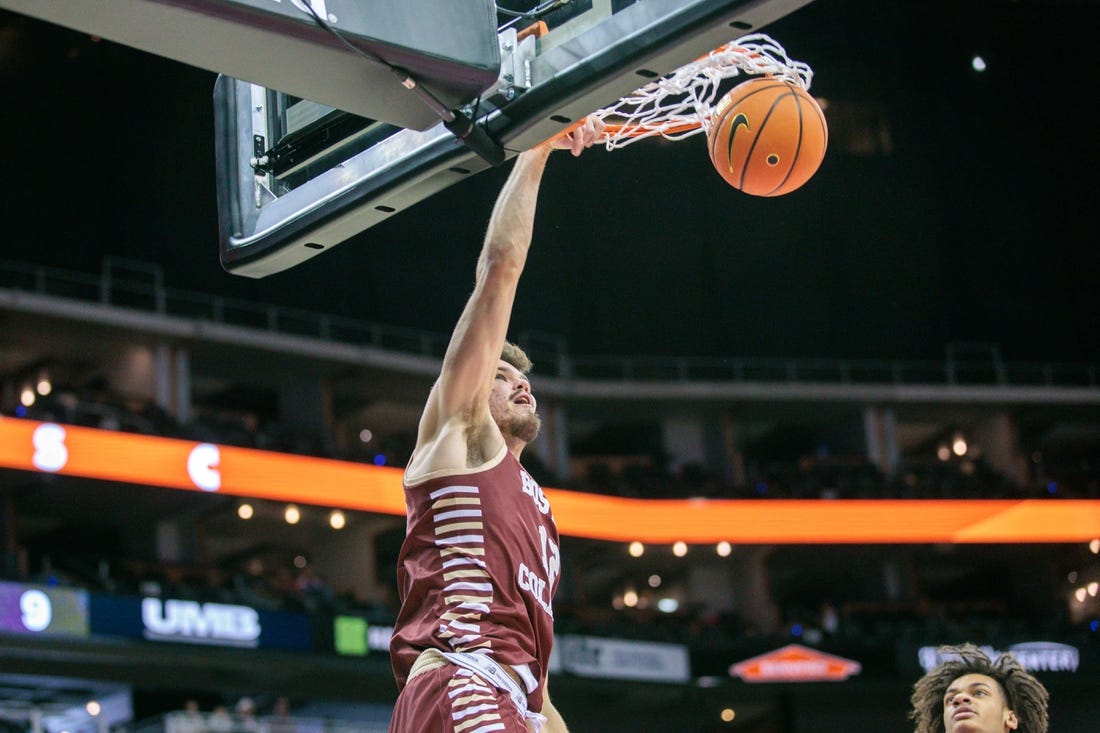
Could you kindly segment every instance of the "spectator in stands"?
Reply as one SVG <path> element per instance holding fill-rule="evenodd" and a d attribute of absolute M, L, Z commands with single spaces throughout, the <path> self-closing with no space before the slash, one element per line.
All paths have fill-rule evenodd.
<path fill-rule="evenodd" d="M 266 575 L 263 561 L 258 558 L 251 558 L 246 561 L 241 569 L 232 577 L 232 588 L 237 597 L 246 604 L 258 608 L 268 610 L 281 610 L 284 605 L 286 598 L 274 589 Z"/>
<path fill-rule="evenodd" d="M 198 701 L 194 699 L 189 699 L 184 702 L 183 710 L 171 713 L 166 720 L 166 733 L 206 733 L 207 729 L 206 720 L 200 711 Z"/>
<path fill-rule="evenodd" d="M 256 717 L 256 706 L 254 700 L 250 697 L 245 696 L 240 698 L 237 703 L 235 709 L 237 717 L 236 725 L 236 729 L 245 733 L 263 733 L 265 728 Z"/>
<path fill-rule="evenodd" d="M 290 716 L 291 708 L 289 700 L 283 696 L 278 696 L 273 704 L 272 713 L 264 721 L 267 727 L 268 733 L 296 733 L 296 727 L 294 720 Z"/>
<path fill-rule="evenodd" d="M 234 729 L 234 722 L 225 705 L 218 704 L 214 707 L 207 721 L 207 726 L 209 733 L 231 733 Z"/>
<path fill-rule="evenodd" d="M 329 587 L 310 565 L 306 565 L 299 572 L 295 581 L 296 593 L 304 605 L 307 611 L 314 612 L 326 611 L 331 609 L 334 601 L 334 594 Z"/>
<path fill-rule="evenodd" d="M 565 733 L 566 727 L 545 693 L 553 633 L 552 599 L 560 573 L 557 529 L 544 492 L 518 461 L 523 450 L 537 436 L 540 423 L 526 374 L 532 363 L 518 347 L 506 341 L 515 295 L 531 241 L 538 190 L 548 158 L 555 148 L 571 148 L 575 156 L 595 142 L 603 124 L 591 117 L 573 131 L 519 155 L 494 207 L 477 266 L 474 288 L 448 344 L 440 374 L 429 395 L 419 424 L 418 439 L 403 478 L 408 511 L 407 534 L 398 560 L 398 583 L 402 604 L 391 641 L 391 658 L 400 691 L 390 726 L 391 733 L 442 733 L 469 728 L 526 733 L 529 729 Z"/>
<path fill-rule="evenodd" d="M 992 660 L 979 648 L 970 643 L 958 646 L 941 648 L 948 658 L 915 683 L 911 699 L 912 709 L 908 716 L 916 722 L 915 733 L 1036 733 L 1048 733 L 1048 693 L 1044 686 L 1009 653 Z"/>
<path fill-rule="evenodd" d="M 836 608 L 830 601 L 826 601 L 821 604 L 820 611 L 820 626 L 824 634 L 831 638 L 838 635 L 840 628 L 840 618 Z"/>

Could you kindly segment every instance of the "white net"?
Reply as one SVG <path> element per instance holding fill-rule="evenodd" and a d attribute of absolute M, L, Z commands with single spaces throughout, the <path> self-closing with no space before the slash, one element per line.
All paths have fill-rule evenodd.
<path fill-rule="evenodd" d="M 637 140 L 657 136 L 672 140 L 679 140 L 708 130 L 718 95 L 720 85 L 723 81 L 743 74 L 749 76 L 768 76 L 795 84 L 808 91 L 814 74 L 808 64 L 791 59 L 781 45 L 765 34 L 752 34 L 730 42 L 663 77 L 647 84 L 594 114 L 608 124 L 604 136 L 607 149 L 621 148 Z"/>

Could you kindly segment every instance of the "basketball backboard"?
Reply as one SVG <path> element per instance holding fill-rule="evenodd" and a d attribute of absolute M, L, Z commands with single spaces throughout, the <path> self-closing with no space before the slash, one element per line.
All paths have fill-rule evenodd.
<path fill-rule="evenodd" d="M 431 196 L 541 142 L 597 109 L 731 40 L 762 28 L 812 0 L 515 0 L 507 4 L 526 13 L 518 18 L 488 0 L 98 0 L 94 3 L 42 3 L 37 0 L 0 0 L 0 6 L 220 73 L 214 95 L 221 264 L 232 273 L 257 278 L 285 270 L 335 246 Z"/>
<path fill-rule="evenodd" d="M 298 101 L 242 81 L 221 78 L 216 91 L 221 261 L 230 272 L 258 278 L 290 267 L 335 246 L 431 196 L 490 167 L 491 163 L 458 141 L 442 124 L 419 132 L 349 116 L 309 104 L 301 105 L 314 126 L 302 128 L 290 119 Z M 507 159 L 556 134 L 575 121 L 726 42 L 764 26 L 807 4 L 809 0 L 644 0 L 590 0 L 573 17 L 540 36 L 517 34 L 517 24 L 499 31 L 501 68 L 499 80 L 466 108 Z M 298 160 L 268 159 L 266 169 L 254 165 L 257 159 L 280 148 L 298 153 Z"/>

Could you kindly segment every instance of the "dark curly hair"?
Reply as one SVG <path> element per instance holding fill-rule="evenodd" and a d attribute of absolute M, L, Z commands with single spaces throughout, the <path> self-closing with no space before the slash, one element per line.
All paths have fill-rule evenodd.
<path fill-rule="evenodd" d="M 944 733 L 943 711 L 945 690 L 955 680 L 967 674 L 981 674 L 994 679 L 1000 686 L 1009 708 L 1015 712 L 1019 723 L 1016 733 L 1048 733 L 1048 707 L 1049 694 L 1045 687 L 1010 654 L 1002 654 L 995 662 L 973 643 L 961 645 L 940 647 L 940 652 L 949 658 L 916 682 L 911 698 L 912 709 L 908 715 L 916 724 L 914 733 Z"/>

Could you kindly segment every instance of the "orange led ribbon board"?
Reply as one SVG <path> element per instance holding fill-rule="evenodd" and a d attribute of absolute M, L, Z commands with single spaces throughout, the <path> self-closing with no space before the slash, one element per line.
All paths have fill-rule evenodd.
<path fill-rule="evenodd" d="M 704 499 L 653 500 L 620 498 L 547 488 L 559 529 L 565 535 L 611 541 L 714 543 L 721 541 L 744 544 L 1047 543 L 1087 542 L 1100 536 L 1100 501 L 1043 499 L 1025 500 L 726 500 Z M 213 444 L 0 417 L 0 468 L 75 476 L 145 486 L 209 492 L 394 515 L 405 514 L 400 469 Z"/>

